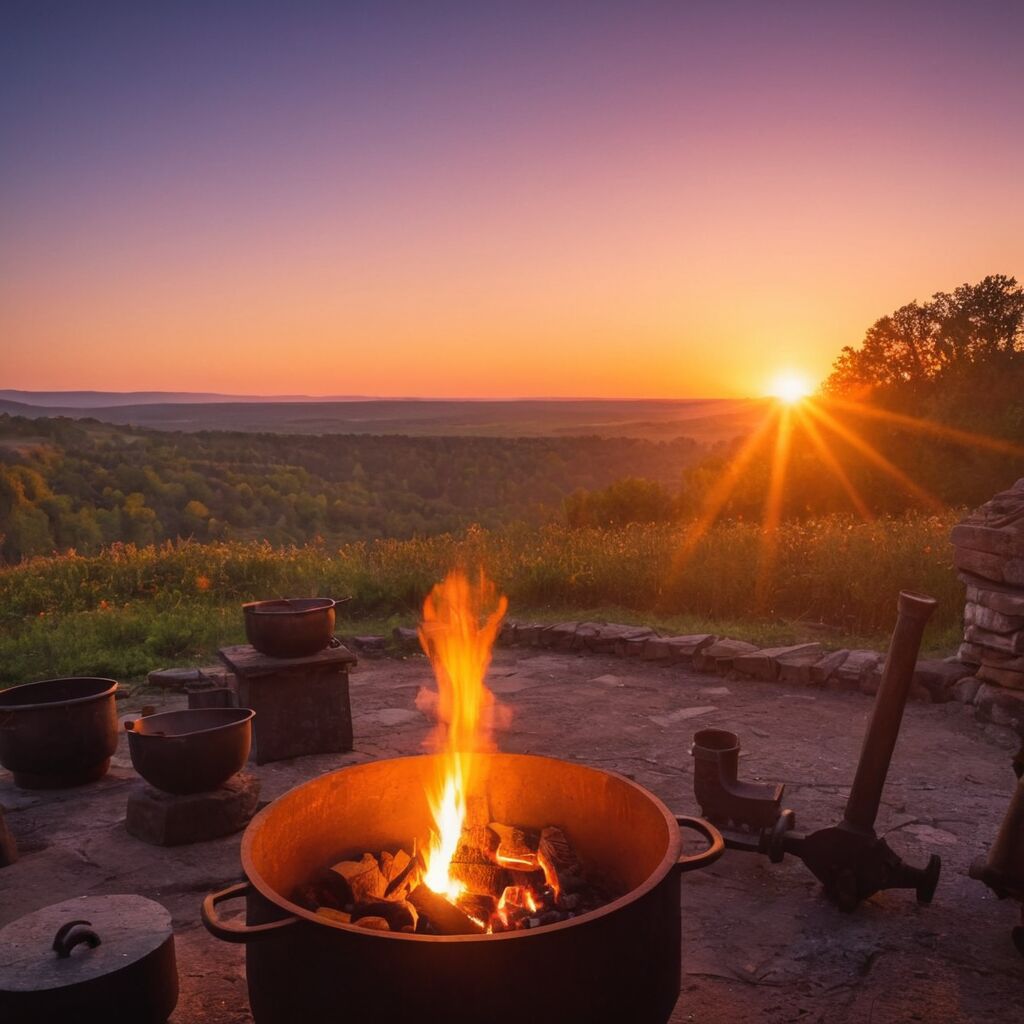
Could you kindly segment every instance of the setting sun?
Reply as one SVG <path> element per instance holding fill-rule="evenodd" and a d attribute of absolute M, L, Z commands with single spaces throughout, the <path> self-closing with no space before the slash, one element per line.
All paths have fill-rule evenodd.
<path fill-rule="evenodd" d="M 771 396 L 788 405 L 794 404 L 810 395 L 813 389 L 804 376 L 793 373 L 785 373 L 775 378 L 770 391 Z"/>

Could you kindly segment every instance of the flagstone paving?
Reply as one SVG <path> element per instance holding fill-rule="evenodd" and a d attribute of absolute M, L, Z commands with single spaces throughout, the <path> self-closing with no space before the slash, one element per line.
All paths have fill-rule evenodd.
<path fill-rule="evenodd" d="M 970 861 L 987 850 L 1004 812 L 1015 780 L 1008 764 L 1016 742 L 1010 731 L 975 722 L 969 707 L 954 703 L 908 705 L 877 826 L 910 862 L 922 864 L 933 851 L 943 857 L 943 873 L 933 905 L 920 907 L 908 891 L 880 894 L 847 916 L 825 901 L 817 882 L 798 860 L 775 865 L 752 855 L 729 852 L 711 868 L 684 877 L 682 995 L 671 1021 L 722 1024 L 741 1021 L 879 1024 L 918 1020 L 939 1024 L 1021 1021 L 1024 963 L 1009 941 L 1018 910 L 966 876 Z M 655 793 L 679 813 L 698 813 L 692 792 L 691 735 L 696 728 L 721 727 L 742 735 L 744 778 L 783 783 L 801 829 L 823 827 L 840 819 L 871 702 L 862 694 L 791 688 L 748 680 L 709 686 L 708 677 L 675 667 L 609 657 L 513 648 L 498 650 L 490 676 L 494 690 L 512 710 L 511 724 L 498 738 L 502 750 L 553 755 L 624 773 Z M 18 863 L 0 870 L 0 924 L 74 895 L 137 892 L 163 903 L 173 913 L 181 988 L 174 1024 L 242 1024 L 249 1021 L 242 948 L 212 939 L 198 921 L 201 896 L 240 878 L 239 836 L 171 849 L 154 848 L 125 833 L 125 800 L 136 779 L 123 741 L 108 777 L 86 788 L 55 793 L 19 791 L 0 770 L 0 802 L 23 855 Z M 364 661 L 351 677 L 356 749 L 351 754 L 315 756 L 253 767 L 266 801 L 325 771 L 366 760 L 419 752 L 430 725 L 414 704 L 417 692 L 430 676 L 422 656 L 403 660 Z M 139 699 L 121 704 L 121 713 L 137 711 Z M 164 700 L 168 708 L 185 703 L 176 697 Z"/>

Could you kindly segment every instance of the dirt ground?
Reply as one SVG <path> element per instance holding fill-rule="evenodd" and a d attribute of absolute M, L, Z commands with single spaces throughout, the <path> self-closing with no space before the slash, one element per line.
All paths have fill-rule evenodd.
<path fill-rule="evenodd" d="M 1017 1022 L 1024 1019 L 1024 963 L 1008 939 L 1019 911 L 967 877 L 968 864 L 990 844 L 1013 789 L 1010 734 L 978 724 L 959 702 L 937 705 L 909 704 L 877 825 L 898 852 L 919 865 L 933 852 L 942 855 L 943 872 L 933 905 L 922 906 L 905 890 L 878 895 L 848 916 L 833 908 L 803 864 L 790 858 L 778 866 L 754 855 L 729 851 L 711 868 L 684 876 L 682 993 L 671 1021 L 709 1024 L 746 1021 L 846 1024 Z M 865 696 L 723 679 L 617 658 L 511 649 L 498 651 L 488 679 L 492 689 L 515 710 L 512 725 L 499 739 L 502 750 L 554 755 L 623 773 L 654 792 L 678 813 L 696 813 L 689 745 L 694 729 L 713 725 L 738 732 L 743 741 L 745 778 L 784 783 L 800 829 L 812 830 L 840 819 L 871 703 Z M 163 903 L 173 914 L 181 988 L 174 1024 L 242 1024 L 249 1021 L 242 948 L 217 941 L 200 926 L 198 910 L 203 894 L 240 878 L 239 836 L 179 848 L 159 849 L 127 836 L 123 822 L 127 795 L 137 781 L 123 744 L 106 779 L 82 789 L 49 793 L 19 791 L 0 770 L 0 802 L 23 853 L 20 862 L 0 871 L 0 924 L 74 895 L 137 892 Z M 256 767 L 265 801 L 327 770 L 361 761 L 418 752 L 429 727 L 413 700 L 430 675 L 425 659 L 363 661 L 351 677 L 356 750 L 349 754 L 310 757 Z M 137 700 L 120 704 L 122 714 L 138 708 Z"/>

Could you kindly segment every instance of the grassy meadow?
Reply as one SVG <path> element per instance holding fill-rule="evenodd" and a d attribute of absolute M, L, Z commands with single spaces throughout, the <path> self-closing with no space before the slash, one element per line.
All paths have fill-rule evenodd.
<path fill-rule="evenodd" d="M 687 527 L 676 525 L 633 525 L 610 529 L 512 528 L 408 540 L 379 540 L 329 548 L 321 544 L 280 548 L 255 542 L 180 543 L 143 547 L 115 545 L 94 556 L 39 557 L 0 570 L 0 685 L 66 674 L 98 674 L 129 681 L 156 667 L 208 662 L 219 645 L 242 640 L 241 601 L 280 596 L 352 596 L 339 621 L 338 632 L 350 635 L 414 623 L 425 592 L 454 564 L 481 565 L 509 597 L 511 618 L 539 620 L 598 618 L 649 623 L 677 633 L 705 629 L 768 644 L 812 637 L 834 646 L 884 645 L 893 623 L 896 591 L 905 587 L 938 597 L 939 606 L 925 643 L 932 650 L 952 651 L 960 629 L 963 592 L 952 565 L 949 531 L 962 513 L 952 511 L 942 515 L 911 514 L 866 522 L 839 516 L 783 524 L 776 535 L 774 560 L 767 570 L 762 564 L 765 539 L 760 525 L 740 521 L 720 522 L 710 529 L 684 561 L 678 557 Z"/>

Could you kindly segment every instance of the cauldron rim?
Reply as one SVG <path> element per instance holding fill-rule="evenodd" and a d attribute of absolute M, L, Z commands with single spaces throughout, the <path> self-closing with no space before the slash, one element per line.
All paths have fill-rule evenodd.
<path fill-rule="evenodd" d="M 67 676 L 43 679 L 18 684 L 0 691 L 0 709 L 10 712 L 17 712 L 52 709 L 58 707 L 79 705 L 108 698 L 117 691 L 119 685 L 117 681 L 106 677 L 92 676 Z M 28 695 L 27 691 L 37 688 L 41 691 L 45 685 L 55 683 L 88 683 L 105 684 L 102 688 L 78 696 L 21 702 L 9 699 L 12 695 L 24 697 Z"/>
<path fill-rule="evenodd" d="M 677 865 L 682 851 L 682 840 L 677 819 L 657 796 L 634 781 L 616 772 L 542 755 L 502 753 L 481 756 L 532 760 L 593 773 L 611 778 L 633 790 L 652 804 L 664 819 L 668 840 L 665 854 L 643 882 L 623 895 L 597 909 L 567 920 L 538 928 L 499 933 L 444 936 L 372 930 L 341 922 L 331 921 L 285 898 L 270 886 L 255 868 L 252 851 L 256 836 L 265 821 L 273 815 L 276 799 L 252 819 L 244 832 L 240 849 L 243 871 L 250 883 L 267 901 L 297 918 L 316 926 L 352 933 L 382 941 L 445 943 L 527 940 L 588 923 L 617 912 L 639 900 L 656 888 Z M 422 754 L 384 759 L 345 766 L 307 781 L 287 791 L 283 797 L 347 771 L 390 762 L 430 758 L 438 755 Z"/>

